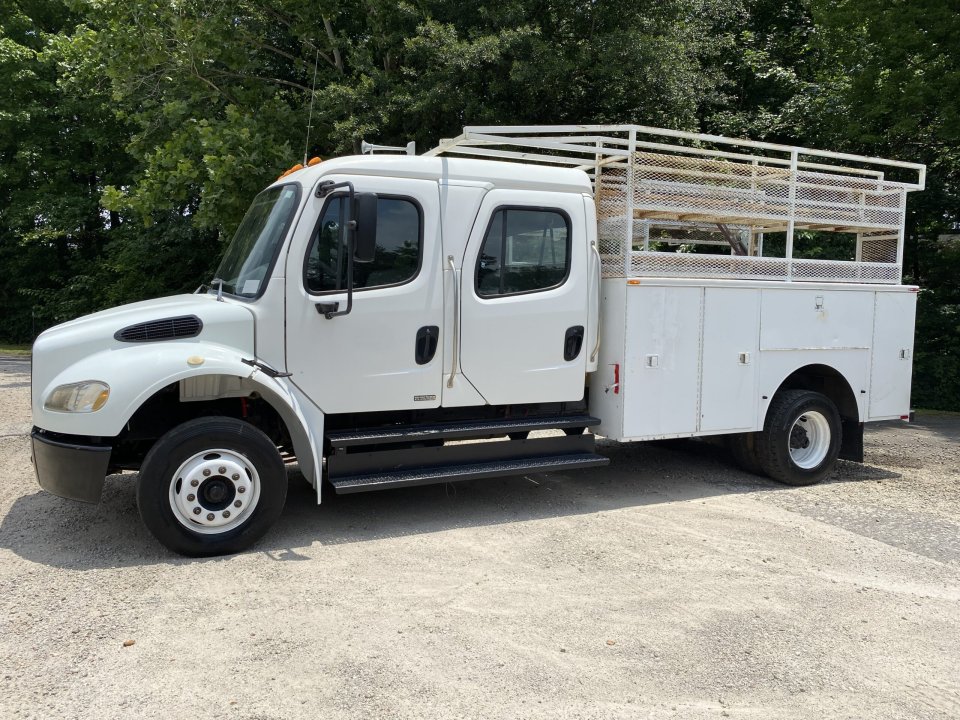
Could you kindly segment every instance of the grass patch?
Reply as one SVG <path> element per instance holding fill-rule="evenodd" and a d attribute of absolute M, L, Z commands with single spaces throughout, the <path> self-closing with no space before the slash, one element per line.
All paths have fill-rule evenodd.
<path fill-rule="evenodd" d="M 8 344 L 0 343 L 0 355 L 23 357 L 29 357 L 31 354 L 31 344 Z"/>

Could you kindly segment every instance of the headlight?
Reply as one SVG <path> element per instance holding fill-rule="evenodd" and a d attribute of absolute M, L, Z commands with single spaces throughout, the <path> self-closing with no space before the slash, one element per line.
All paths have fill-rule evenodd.
<path fill-rule="evenodd" d="M 85 381 L 60 386 L 53 390 L 47 398 L 44 404 L 44 409 L 53 411 L 86 413 L 97 411 L 103 407 L 109 397 L 110 389 L 107 384 L 99 381 Z"/>

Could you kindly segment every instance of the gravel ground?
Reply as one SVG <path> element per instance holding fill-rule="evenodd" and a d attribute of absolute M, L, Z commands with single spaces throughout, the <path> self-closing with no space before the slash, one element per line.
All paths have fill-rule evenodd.
<path fill-rule="evenodd" d="M 0 419 L 0 718 L 442 718 L 955 718 L 960 716 L 960 415 L 920 414 L 915 425 L 885 424 L 868 430 L 866 465 L 841 463 L 832 480 L 812 488 L 781 487 L 734 470 L 721 450 L 706 445 L 606 445 L 609 468 L 336 497 L 319 506 L 303 479 L 295 476 L 280 524 L 253 551 L 229 558 L 190 560 L 168 555 L 138 521 L 131 474 L 110 476 L 99 507 L 66 502 L 38 490 L 29 461 L 29 366 L 24 360 L 0 360 L 0 394 L 6 414 Z"/>

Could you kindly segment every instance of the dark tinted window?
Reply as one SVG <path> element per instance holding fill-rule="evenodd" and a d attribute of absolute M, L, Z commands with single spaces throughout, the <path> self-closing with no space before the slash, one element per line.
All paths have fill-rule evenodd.
<path fill-rule="evenodd" d="M 354 289 L 400 284 L 412 279 L 417 273 L 420 264 L 421 242 L 421 216 L 419 208 L 414 202 L 405 199 L 380 197 L 378 201 L 377 246 L 374 260 L 370 263 L 354 263 Z M 306 261 L 305 278 L 307 289 L 314 293 L 345 290 L 347 265 L 346 234 L 340 230 L 348 220 L 349 202 L 347 196 L 335 196 L 328 201 L 317 229 L 312 239 Z"/>
<path fill-rule="evenodd" d="M 568 274 L 570 263 L 570 230 L 568 218 L 562 212 L 550 210 L 505 208 L 497 211 L 491 221 L 482 246 L 476 272 L 476 288 L 478 296 L 489 297 L 548 289 L 562 284 Z"/>

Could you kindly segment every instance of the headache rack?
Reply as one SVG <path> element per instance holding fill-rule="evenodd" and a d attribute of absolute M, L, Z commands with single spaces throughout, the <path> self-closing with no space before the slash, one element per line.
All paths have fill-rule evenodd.
<path fill-rule="evenodd" d="M 464 127 L 463 135 L 443 141 L 425 155 L 455 154 L 498 160 L 551 164 L 582 169 L 591 176 L 598 215 L 599 248 L 605 277 L 686 277 L 829 282 L 900 283 L 907 192 L 924 188 L 926 167 L 921 164 L 634 125 Z"/>

